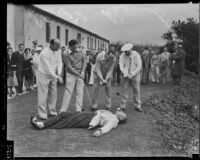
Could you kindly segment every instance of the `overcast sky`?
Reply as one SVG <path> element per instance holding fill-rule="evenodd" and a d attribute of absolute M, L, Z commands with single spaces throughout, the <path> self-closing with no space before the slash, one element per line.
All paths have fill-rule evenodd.
<path fill-rule="evenodd" d="M 170 26 L 171 22 L 179 19 L 184 20 L 191 17 L 199 20 L 199 4 L 188 4 L 131 4 L 115 4 L 111 5 L 105 4 L 99 5 L 95 4 L 69 5 L 34 5 L 39 7 L 67 20 L 80 26 L 104 37 L 111 41 L 130 41 L 136 43 L 141 43 L 162 44 L 165 42 L 161 37 L 162 34 L 166 32 Z"/>

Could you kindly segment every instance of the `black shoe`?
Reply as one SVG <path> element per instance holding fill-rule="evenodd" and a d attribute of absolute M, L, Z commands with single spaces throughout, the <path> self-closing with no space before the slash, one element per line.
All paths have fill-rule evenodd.
<path fill-rule="evenodd" d="M 142 112 L 142 109 L 137 107 L 136 108 L 135 107 L 136 111 Z"/>
<path fill-rule="evenodd" d="M 85 108 L 82 108 L 81 111 L 85 111 Z"/>
<path fill-rule="evenodd" d="M 97 111 L 97 108 L 91 108 L 92 111 Z"/>
<path fill-rule="evenodd" d="M 30 122 L 33 127 L 39 130 L 41 129 L 37 126 L 37 124 L 32 120 L 36 117 L 32 115 L 30 119 Z"/>

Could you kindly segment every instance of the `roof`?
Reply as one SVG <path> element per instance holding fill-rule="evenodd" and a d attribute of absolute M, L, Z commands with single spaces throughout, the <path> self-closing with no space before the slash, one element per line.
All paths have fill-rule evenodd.
<path fill-rule="evenodd" d="M 52 17 L 55 19 L 57 19 L 57 20 L 62 22 L 73 27 L 88 33 L 92 35 L 92 36 L 96 36 L 96 37 L 108 42 L 109 43 L 110 41 L 90 31 L 86 29 L 72 23 L 62 18 L 48 12 L 33 5 L 26 5 L 25 8 L 30 8 L 39 12 L 42 14 Z"/>

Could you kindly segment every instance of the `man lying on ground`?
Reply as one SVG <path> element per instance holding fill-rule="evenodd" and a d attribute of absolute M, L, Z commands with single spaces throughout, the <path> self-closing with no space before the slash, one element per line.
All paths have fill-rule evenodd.
<path fill-rule="evenodd" d="M 99 125 L 100 126 L 102 126 L 96 130 L 92 135 L 97 137 L 107 133 L 112 130 L 112 129 L 117 127 L 118 123 L 125 123 L 127 119 L 127 116 L 122 110 L 118 109 L 114 115 L 111 111 L 101 109 L 94 112 L 80 112 L 80 111 L 72 113 L 70 112 L 62 112 L 60 113 L 56 116 L 43 121 L 38 120 L 35 116 L 31 116 L 31 123 L 35 128 L 40 129 L 55 129 L 74 128 L 86 128 L 91 129 Z"/>

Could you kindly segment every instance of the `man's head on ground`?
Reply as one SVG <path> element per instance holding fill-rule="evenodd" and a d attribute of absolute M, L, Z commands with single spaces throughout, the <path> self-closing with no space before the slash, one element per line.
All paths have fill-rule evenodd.
<path fill-rule="evenodd" d="M 74 39 L 73 39 L 69 41 L 69 47 L 72 52 L 77 52 L 78 50 L 78 41 Z"/>
<path fill-rule="evenodd" d="M 53 51 L 58 51 L 60 48 L 60 43 L 61 43 L 59 39 L 55 38 L 56 39 L 51 39 L 50 42 L 50 49 Z"/>
<path fill-rule="evenodd" d="M 126 123 L 127 119 L 127 117 L 126 113 L 125 113 L 121 110 L 117 110 L 115 114 L 119 121 L 119 125 L 120 124 Z"/>
<path fill-rule="evenodd" d="M 19 44 L 19 51 L 22 52 L 24 51 L 24 44 L 20 43 L 22 44 Z"/>
<path fill-rule="evenodd" d="M 9 56 L 11 56 L 13 51 L 13 50 L 10 46 L 8 49 L 7 47 L 7 52 Z"/>

